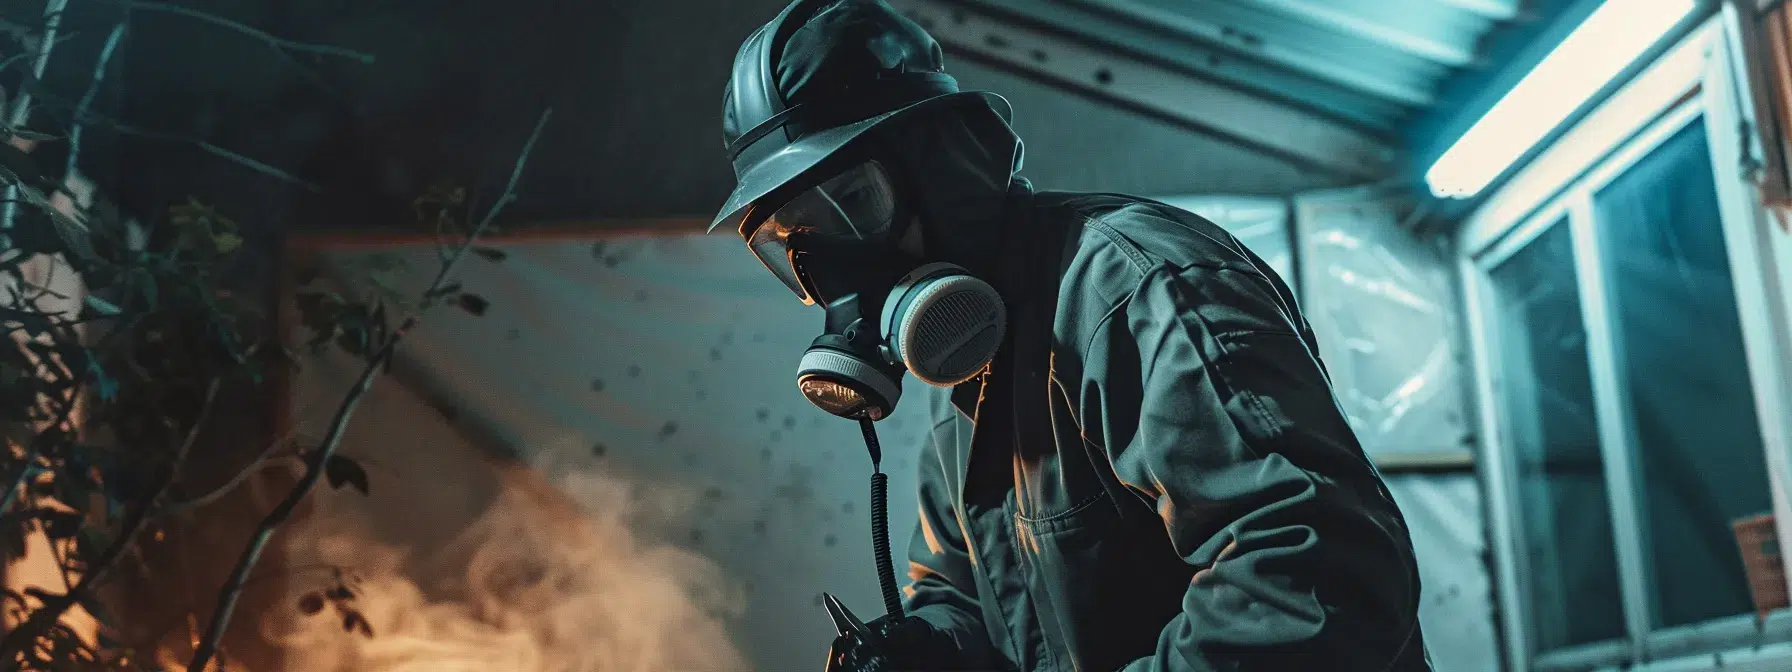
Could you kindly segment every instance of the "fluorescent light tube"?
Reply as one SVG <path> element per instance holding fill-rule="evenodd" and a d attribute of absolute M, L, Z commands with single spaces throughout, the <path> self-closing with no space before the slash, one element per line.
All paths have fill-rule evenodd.
<path fill-rule="evenodd" d="M 1696 8 L 1698 0 L 1606 0 L 1446 151 L 1427 171 L 1425 178 L 1432 193 L 1440 198 L 1464 198 L 1476 195 L 1543 138 Z"/>

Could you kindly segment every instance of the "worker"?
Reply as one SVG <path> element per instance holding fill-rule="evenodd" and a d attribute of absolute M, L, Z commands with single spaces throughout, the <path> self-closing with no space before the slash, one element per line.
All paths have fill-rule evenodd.
<path fill-rule="evenodd" d="M 724 94 L 724 137 L 738 183 L 710 228 L 733 227 L 767 269 L 803 302 L 823 308 L 825 327 L 800 360 L 797 382 L 811 402 L 842 417 L 882 419 L 896 406 L 907 374 L 942 389 L 931 403 L 933 428 L 919 465 L 919 519 L 910 548 L 906 610 L 869 623 L 873 636 L 834 643 L 859 670 L 1243 671 L 1406 672 L 1430 670 L 1417 618 L 1421 584 L 1406 522 L 1335 401 L 1314 335 L 1285 283 L 1263 260 L 1214 223 L 1161 203 L 1122 195 L 1036 191 L 1018 174 L 1023 158 L 1007 101 L 992 93 L 963 91 L 944 70 L 941 48 L 921 27 L 880 0 L 797 0 L 744 40 Z"/>

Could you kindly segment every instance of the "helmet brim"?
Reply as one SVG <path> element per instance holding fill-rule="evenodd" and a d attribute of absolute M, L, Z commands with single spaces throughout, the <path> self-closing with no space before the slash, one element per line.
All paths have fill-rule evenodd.
<path fill-rule="evenodd" d="M 1012 109 L 1007 100 L 994 93 L 973 91 L 953 93 L 923 100 L 895 110 L 852 123 L 815 132 L 753 164 L 737 177 L 737 185 L 706 231 L 713 232 L 726 224 L 735 229 L 754 203 L 815 168 L 852 141 L 880 125 L 921 110 L 958 104 L 972 98 L 984 99 L 1005 121 L 1011 121 Z"/>

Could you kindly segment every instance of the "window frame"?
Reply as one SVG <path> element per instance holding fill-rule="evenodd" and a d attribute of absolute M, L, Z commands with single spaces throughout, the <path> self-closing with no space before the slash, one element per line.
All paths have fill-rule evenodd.
<path fill-rule="evenodd" d="M 1760 632 L 1753 613 L 1674 628 L 1653 628 L 1652 593 L 1643 523 L 1638 520 L 1635 453 L 1621 354 L 1608 311 L 1593 201 L 1595 194 L 1689 124 L 1703 123 L 1708 137 L 1733 284 L 1770 477 L 1771 496 L 1781 538 L 1792 539 L 1792 507 L 1788 507 L 1789 439 L 1792 433 L 1792 305 L 1792 237 L 1774 225 L 1742 167 L 1744 156 L 1761 156 L 1748 131 L 1754 107 L 1735 67 L 1737 19 L 1731 10 L 1706 20 L 1664 53 L 1482 203 L 1456 233 L 1457 257 L 1475 381 L 1474 396 L 1483 452 L 1481 474 L 1487 503 L 1506 660 L 1514 671 L 1582 669 L 1713 652 L 1755 644 L 1764 634 L 1772 641 L 1792 641 L 1792 613 L 1772 613 Z M 1626 637 L 1616 640 L 1538 652 L 1529 640 L 1532 617 L 1517 578 L 1525 574 L 1513 454 L 1504 448 L 1497 392 L 1497 334 L 1484 310 L 1492 299 L 1489 273 L 1554 225 L 1569 226 L 1588 344 L 1588 357 L 1618 563 Z"/>

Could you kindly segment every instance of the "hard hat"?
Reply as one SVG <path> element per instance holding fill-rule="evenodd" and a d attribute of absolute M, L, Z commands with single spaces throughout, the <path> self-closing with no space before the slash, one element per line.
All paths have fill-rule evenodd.
<path fill-rule="evenodd" d="M 723 136 L 736 174 L 736 187 L 709 226 L 711 232 L 725 223 L 738 227 L 759 200 L 797 181 L 870 129 L 918 111 L 962 104 L 987 104 L 1006 120 L 1012 118 L 1009 102 L 993 93 L 960 91 L 955 79 L 945 73 L 940 45 L 920 27 L 880 0 L 797 0 L 746 39 L 736 56 L 731 77 L 724 93 Z"/>

